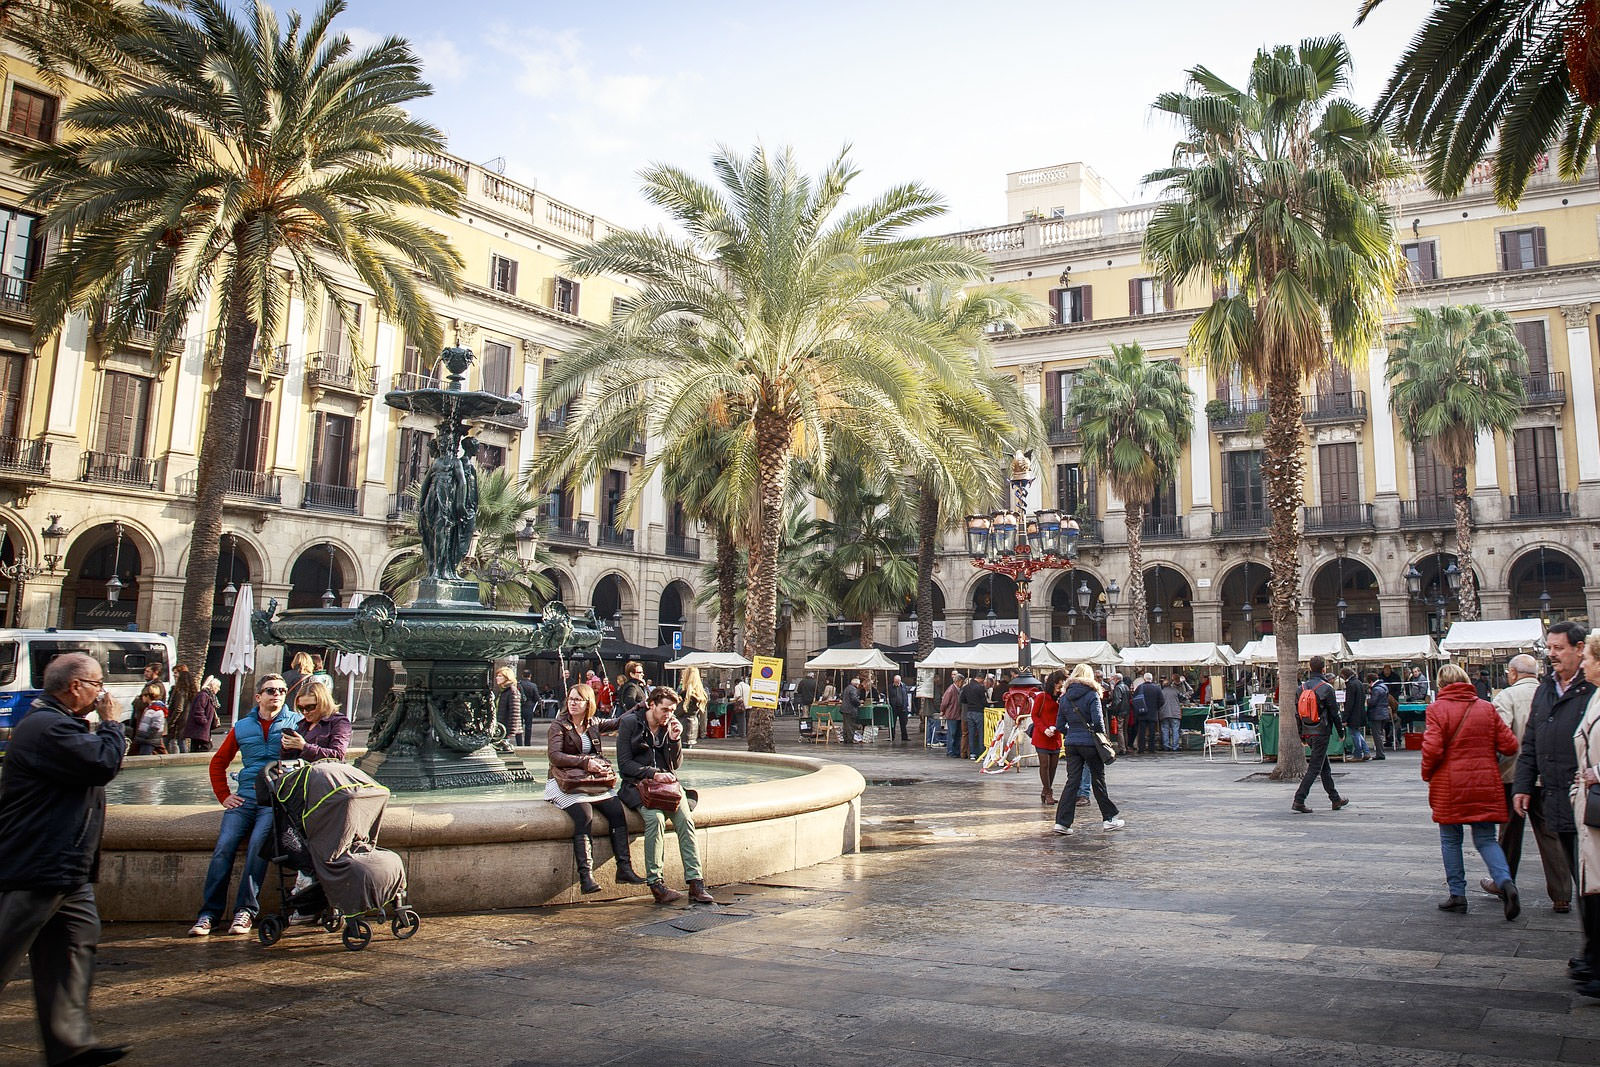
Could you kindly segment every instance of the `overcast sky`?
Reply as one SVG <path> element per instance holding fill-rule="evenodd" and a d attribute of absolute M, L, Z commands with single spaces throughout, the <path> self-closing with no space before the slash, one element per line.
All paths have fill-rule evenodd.
<path fill-rule="evenodd" d="M 1429 7 L 1428 0 L 1387 0 L 1364 26 L 1353 27 L 1356 1 L 1232 0 L 1209 4 L 1163 0 L 1087 4 L 1074 0 L 1001 4 L 813 2 L 798 6 L 692 2 L 563 4 L 501 0 L 353 0 L 339 25 L 359 40 L 391 32 L 410 38 L 424 58 L 436 94 L 415 109 L 445 130 L 453 152 L 476 163 L 503 157 L 508 175 L 619 224 L 650 223 L 658 218 L 638 194 L 637 170 L 650 162 L 668 162 L 704 175 L 713 146 L 792 145 L 813 173 L 848 142 L 863 194 L 903 180 L 920 180 L 944 194 L 951 209 L 940 231 L 1004 223 L 1005 173 L 1075 160 L 1091 164 L 1128 199 L 1140 198 L 1139 178 L 1168 159 L 1174 131 L 1148 107 L 1158 92 L 1182 88 L 1185 69 L 1200 63 L 1239 83 L 1257 46 L 1343 31 L 1355 56 L 1353 98 L 1370 104 Z"/>

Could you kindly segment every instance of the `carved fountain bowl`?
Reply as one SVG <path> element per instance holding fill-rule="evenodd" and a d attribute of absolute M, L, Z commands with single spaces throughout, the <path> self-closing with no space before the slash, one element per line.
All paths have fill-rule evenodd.
<path fill-rule="evenodd" d="M 468 420 L 492 416 L 502 416 L 520 413 L 523 404 L 517 399 L 483 391 L 469 391 L 444 388 L 423 388 L 408 390 L 395 390 L 385 394 L 385 403 L 393 408 L 435 418 Z"/>
<path fill-rule="evenodd" d="M 368 612 L 362 608 L 290 609 L 275 616 L 270 624 L 273 638 L 285 644 L 324 647 L 386 659 L 411 660 L 488 660 L 533 653 L 549 647 L 547 622 L 538 614 L 455 608 L 434 609 L 411 607 L 389 617 Z M 601 642 L 599 630 L 574 625 L 572 641 L 562 643 L 567 650 L 594 648 Z"/>

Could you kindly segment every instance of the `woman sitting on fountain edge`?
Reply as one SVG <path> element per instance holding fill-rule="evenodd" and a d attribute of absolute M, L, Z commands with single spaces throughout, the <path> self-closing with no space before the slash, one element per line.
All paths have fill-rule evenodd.
<path fill-rule="evenodd" d="M 586 894 L 599 892 L 601 888 L 593 879 L 592 844 L 590 830 L 594 808 L 598 808 L 608 822 L 610 838 L 617 864 L 616 879 L 618 884 L 638 885 L 646 882 L 632 869 L 625 809 L 614 788 L 601 794 L 569 793 L 562 790 L 556 779 L 556 767 L 576 768 L 596 772 L 602 762 L 600 732 L 616 732 L 618 719 L 596 719 L 597 704 L 594 691 L 588 684 L 578 683 L 569 689 L 564 707 L 547 730 L 547 752 L 549 763 L 545 799 L 565 810 L 574 823 L 573 850 L 581 891 Z"/>

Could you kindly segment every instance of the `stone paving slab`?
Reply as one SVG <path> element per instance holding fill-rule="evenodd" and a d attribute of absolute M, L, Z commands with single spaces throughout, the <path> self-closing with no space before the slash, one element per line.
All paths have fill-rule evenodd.
<path fill-rule="evenodd" d="M 734 920 L 692 933 L 660 924 L 681 912 L 635 900 L 451 917 L 426 915 L 419 936 L 402 944 L 381 927 L 366 952 L 348 953 L 327 933 L 295 930 L 270 951 L 242 938 L 185 939 L 182 926 L 108 924 L 102 943 L 93 1008 L 103 1039 L 136 1045 L 127 1063 L 179 1067 L 207 1064 L 484 1064 L 499 1067 L 716 1064 L 948 1067 L 1090 1063 L 1102 1067 L 1220 1067 L 1225 1064 L 1456 1067 L 1600 1062 L 1600 1005 L 1575 996 L 1563 967 L 1577 946 L 1577 917 L 1550 912 L 1531 840 L 1522 864 L 1524 916 L 1507 924 L 1496 901 L 1474 891 L 1467 916 L 1438 913 L 1443 875 L 1415 754 L 1339 768 L 1339 786 L 1355 803 L 1336 814 L 1314 793 L 1315 815 L 1289 813 L 1290 786 L 1248 779 L 1262 765 L 1204 761 L 1194 754 L 1121 760 L 1111 770 L 1110 789 L 1129 826 L 1111 835 L 1083 808 L 1072 839 L 1049 834 L 1054 809 L 1039 804 L 1036 772 L 987 776 L 930 750 L 885 745 L 814 753 L 853 762 L 872 783 L 863 800 L 863 853 L 722 891 Z M 25 973 L 0 1001 L 0 1064 L 40 1062 Z M 1469 850 L 1469 881 L 1483 870 Z"/>

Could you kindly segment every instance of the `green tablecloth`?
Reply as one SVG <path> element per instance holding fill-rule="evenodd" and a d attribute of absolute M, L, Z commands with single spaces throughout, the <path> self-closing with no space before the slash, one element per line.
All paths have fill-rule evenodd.
<path fill-rule="evenodd" d="M 1425 724 L 1425 714 L 1427 705 L 1422 703 L 1400 703 L 1398 710 L 1403 731 L 1414 725 L 1420 727 Z"/>
<path fill-rule="evenodd" d="M 1279 747 L 1279 723 L 1280 713 L 1275 711 L 1262 711 L 1258 729 L 1261 741 L 1261 751 L 1264 759 L 1276 760 Z M 1350 731 L 1346 730 L 1342 736 L 1330 742 L 1328 753 L 1330 757 L 1351 755 L 1354 749 Z"/>

